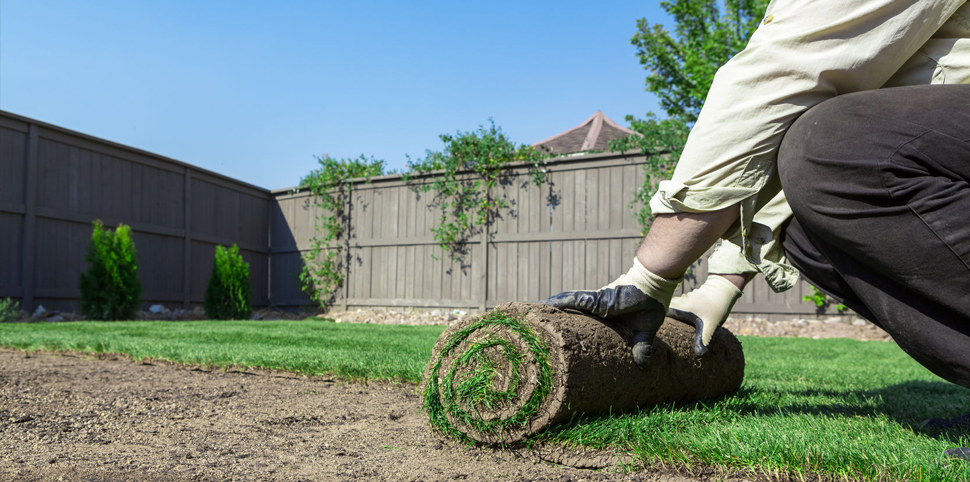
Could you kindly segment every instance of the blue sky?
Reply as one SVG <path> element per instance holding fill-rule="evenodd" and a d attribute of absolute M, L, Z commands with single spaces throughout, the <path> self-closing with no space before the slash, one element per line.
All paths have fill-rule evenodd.
<path fill-rule="evenodd" d="M 473 130 L 491 118 L 517 143 L 532 143 L 571 128 L 599 110 L 624 126 L 624 115 L 659 111 L 655 97 L 643 89 L 645 74 L 629 42 L 639 18 L 671 25 L 657 2 L 521 1 L 458 2 L 204 1 L 95 1 L 0 0 L 0 109 L 164 155 L 270 189 L 290 187 L 317 165 L 314 156 L 355 157 L 363 154 L 385 160 L 391 169 L 403 169 L 406 154 L 419 159 L 427 149 L 440 150 L 439 134 Z"/>

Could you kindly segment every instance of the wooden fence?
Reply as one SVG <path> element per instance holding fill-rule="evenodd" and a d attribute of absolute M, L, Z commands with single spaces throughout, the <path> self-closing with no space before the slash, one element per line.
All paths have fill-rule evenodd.
<path fill-rule="evenodd" d="M 269 240 L 267 227 L 272 199 L 268 191 L 184 163 L 5 112 L 0 112 L 0 296 L 20 299 L 22 308 L 30 310 L 41 304 L 50 309 L 77 309 L 79 275 L 86 267 L 84 259 L 93 220 L 100 219 L 110 228 L 122 223 L 132 226 L 145 304 L 161 303 L 173 307 L 202 303 L 206 284 L 211 269 L 215 246 L 237 243 L 250 268 L 255 304 L 267 305 Z"/>
<path fill-rule="evenodd" d="M 430 232 L 440 215 L 430 194 L 416 194 L 397 176 L 386 176 L 355 184 L 349 204 L 349 265 L 346 282 L 337 298 L 337 309 L 381 307 L 409 307 L 482 311 L 508 301 L 535 301 L 567 289 L 596 289 L 610 282 L 628 269 L 642 237 L 631 206 L 636 188 L 644 182 L 643 156 L 609 153 L 550 160 L 550 183 L 539 188 L 530 184 L 524 167 L 512 170 L 511 180 L 499 186 L 494 195 L 504 198 L 510 207 L 486 232 L 471 238 L 464 260 L 456 263 L 438 248 Z M 301 254 L 308 250 L 318 212 L 307 192 L 273 191 L 275 198 L 271 222 L 271 301 L 278 306 L 301 306 L 309 302 L 294 274 L 302 267 Z M 782 294 L 773 293 L 760 276 L 748 288 L 734 311 L 780 318 L 815 315 L 815 307 L 800 299 L 812 290 L 804 282 Z M 682 289 L 691 289 L 706 278 L 706 261 L 697 262 Z"/>
<path fill-rule="evenodd" d="M 78 276 L 85 268 L 84 256 L 94 218 L 111 227 L 123 222 L 133 228 L 145 303 L 187 307 L 202 304 L 215 246 L 237 243 L 250 268 L 254 305 L 294 308 L 310 304 L 297 279 L 314 231 L 317 209 L 308 193 L 283 189 L 272 192 L 168 158 L 0 111 L 0 296 L 19 299 L 23 308 L 78 309 Z M 509 207 L 486 231 L 472 238 L 464 260 L 455 263 L 435 244 L 430 231 L 440 216 L 429 194 L 417 195 L 396 175 L 356 183 L 349 204 L 349 262 L 346 281 L 337 298 L 337 309 L 380 307 L 481 311 L 507 301 L 534 301 L 567 289 L 596 289 L 627 270 L 642 236 L 631 206 L 635 189 L 643 182 L 643 157 L 617 154 L 594 154 L 550 160 L 550 183 L 538 188 L 528 183 L 525 168 L 515 168 L 493 194 L 505 199 Z M 736 313 L 767 314 L 773 317 L 811 316 L 815 307 L 800 300 L 811 289 L 804 283 L 784 294 L 773 294 L 762 279 L 754 281 L 735 308 Z M 697 262 L 685 287 L 695 286 L 706 277 L 706 262 Z"/>

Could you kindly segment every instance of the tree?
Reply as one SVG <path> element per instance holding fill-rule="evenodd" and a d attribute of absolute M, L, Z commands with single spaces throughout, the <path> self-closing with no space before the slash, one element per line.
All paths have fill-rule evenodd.
<path fill-rule="evenodd" d="M 229 248 L 217 246 L 215 252 L 213 267 L 207 286 L 204 301 L 204 308 L 207 318 L 217 320 L 228 320 L 232 319 L 241 320 L 248 319 L 252 314 L 251 291 L 249 271 L 249 266 L 240 255 L 238 246 L 234 244 Z"/>
<path fill-rule="evenodd" d="M 82 312 L 87 318 L 94 320 L 134 320 L 141 301 L 142 286 L 138 278 L 138 262 L 130 227 L 122 224 L 114 231 L 105 228 L 101 220 L 94 220 L 91 239 L 85 259 L 89 266 L 86 272 L 80 274 L 79 280 Z"/>
<path fill-rule="evenodd" d="M 638 30 L 631 40 L 640 62 L 650 73 L 646 79 L 646 90 L 657 95 L 668 118 L 660 119 L 651 111 L 643 120 L 630 115 L 625 117 L 637 135 L 611 141 L 610 150 L 617 151 L 639 149 L 646 157 L 644 185 L 638 188 L 634 203 L 642 205 L 637 216 L 645 234 L 654 218 L 647 203 L 656 191 L 659 181 L 671 177 L 687 139 L 690 128 L 696 120 L 712 84 L 715 72 L 734 55 L 742 50 L 757 27 L 767 6 L 768 0 L 674 0 L 661 2 L 661 7 L 674 18 L 676 24 L 673 35 L 660 24 L 650 25 L 645 17 L 637 21 Z"/>
<path fill-rule="evenodd" d="M 646 89 L 659 97 L 661 106 L 669 116 L 692 124 L 696 120 L 718 69 L 745 46 L 759 24 L 768 4 L 767 0 L 675 0 L 661 2 L 662 7 L 676 22 L 673 35 L 660 24 L 650 25 L 645 18 L 637 20 L 638 31 L 630 41 L 637 48 L 637 57 L 646 70 L 651 72 L 646 79 Z"/>

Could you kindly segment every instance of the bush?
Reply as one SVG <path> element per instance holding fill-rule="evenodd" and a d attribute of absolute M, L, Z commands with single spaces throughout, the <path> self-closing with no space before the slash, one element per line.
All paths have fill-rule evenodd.
<path fill-rule="evenodd" d="M 249 265 L 240 256 L 238 247 L 234 244 L 231 248 L 217 247 L 212 272 L 207 286 L 204 305 L 207 318 L 224 320 L 233 319 L 248 319 L 252 314 L 251 301 L 251 289 L 249 279 Z"/>
<path fill-rule="evenodd" d="M 16 321 L 19 315 L 19 303 L 9 298 L 0 299 L 0 323 L 4 323 Z"/>
<path fill-rule="evenodd" d="M 137 276 L 137 266 L 136 253 L 129 226 L 121 225 L 114 231 L 106 230 L 99 219 L 93 222 L 93 231 L 85 260 L 89 263 L 88 272 L 80 274 L 81 311 L 90 320 L 130 320 L 135 318 L 137 310 L 141 302 L 142 288 Z"/>

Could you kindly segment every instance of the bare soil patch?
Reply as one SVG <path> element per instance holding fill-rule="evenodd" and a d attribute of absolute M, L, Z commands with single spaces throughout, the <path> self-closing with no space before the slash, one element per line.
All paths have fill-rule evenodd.
<path fill-rule="evenodd" d="M 127 480 L 270 480 L 274 481 L 361 480 L 426 480 L 559 481 L 612 480 L 686 482 L 698 480 L 789 480 L 785 475 L 740 477 L 699 468 L 660 469 L 635 466 L 626 471 L 627 455 L 551 448 L 501 450 L 462 444 L 430 430 L 416 386 L 384 383 L 361 384 L 261 370 L 226 370 L 184 366 L 161 362 L 136 362 L 114 355 L 100 357 L 72 354 L 29 353 L 0 348 L 0 480 L 70 480 L 74 481 Z M 765 336 L 846 337 L 889 341 L 888 335 L 872 325 L 803 320 L 775 323 L 755 319 L 729 321 L 727 327 L 738 335 Z M 395 314 L 354 313 L 376 321 L 420 323 Z M 432 324 L 429 315 L 422 315 L 421 324 Z M 455 322 L 444 315 L 441 324 Z"/>
<path fill-rule="evenodd" d="M 554 450 L 502 450 L 470 446 L 446 438 L 430 430 L 414 386 L 379 383 L 360 384 L 267 371 L 237 370 L 212 370 L 160 362 L 140 363 L 112 355 L 98 359 L 84 355 L 35 353 L 0 348 L 0 480 L 278 480 L 282 481 L 353 480 L 487 480 L 518 481 L 651 480 L 686 482 L 698 479 L 672 474 L 622 471 L 615 454 L 566 452 Z M 568 467 L 547 460 L 573 465 Z"/>

